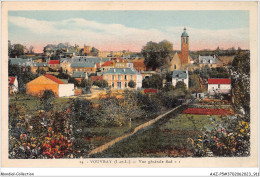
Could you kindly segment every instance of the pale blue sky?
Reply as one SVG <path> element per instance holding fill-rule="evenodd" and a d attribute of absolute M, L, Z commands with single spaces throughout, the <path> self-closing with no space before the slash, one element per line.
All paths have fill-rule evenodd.
<path fill-rule="evenodd" d="M 108 46 L 110 41 L 114 39 L 105 37 L 113 35 L 116 43 L 121 43 L 120 39 L 124 41 L 121 46 L 127 47 L 127 41 L 130 42 L 129 49 L 135 48 L 136 51 L 143 46 L 147 42 L 151 40 L 158 41 L 166 39 L 174 43 L 179 44 L 179 36 L 184 26 L 186 26 L 191 38 L 196 39 L 196 41 L 206 39 L 214 33 L 217 35 L 230 33 L 229 41 L 222 41 L 222 36 L 212 38 L 216 44 L 213 45 L 219 45 L 223 42 L 225 43 L 233 41 L 235 47 L 238 45 L 248 47 L 249 11 L 9 11 L 9 21 L 8 25 L 9 39 L 14 42 L 26 43 L 28 46 L 30 42 L 35 45 L 44 45 L 48 43 L 62 42 L 79 43 L 87 43 L 99 46 L 103 49 L 105 42 Z M 110 28 L 110 25 L 120 25 L 117 31 L 120 35 L 114 33 L 105 28 Z M 141 43 L 140 39 L 140 35 L 136 35 L 133 29 L 145 34 Z M 140 40 L 135 44 L 139 46 L 133 46 L 133 39 Z M 37 24 L 42 26 L 42 29 L 32 27 Z M 89 31 L 81 35 L 77 34 L 81 31 Z M 45 32 L 53 28 L 53 33 Z M 116 28 L 116 26 L 111 26 L 111 29 Z M 26 22 L 22 25 L 21 20 Z M 194 47 L 197 50 L 200 46 Z M 148 34 L 152 35 L 150 39 Z M 62 30 L 61 34 L 58 30 Z M 179 46 L 174 47 L 179 49 Z M 212 46 L 206 44 L 206 46 Z"/>

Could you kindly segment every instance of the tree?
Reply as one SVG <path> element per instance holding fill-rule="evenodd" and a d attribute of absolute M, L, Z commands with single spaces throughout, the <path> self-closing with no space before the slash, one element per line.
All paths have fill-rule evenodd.
<path fill-rule="evenodd" d="M 166 74 L 166 82 L 172 82 L 172 73 L 168 72 Z"/>
<path fill-rule="evenodd" d="M 163 86 L 163 80 L 161 76 L 157 74 L 155 75 L 150 76 L 152 77 L 146 78 L 143 80 L 143 88 L 150 88 L 161 89 Z"/>
<path fill-rule="evenodd" d="M 231 82 L 233 90 L 234 102 L 235 107 L 238 109 L 241 107 L 245 110 L 246 114 L 250 115 L 250 67 L 250 54 L 248 53 L 244 53 L 240 52 L 234 59 L 232 63 L 232 82 Z"/>
<path fill-rule="evenodd" d="M 87 92 L 89 92 L 91 88 L 92 85 L 92 81 L 90 80 L 86 80 L 85 88 Z"/>
<path fill-rule="evenodd" d="M 108 86 L 108 82 L 105 80 L 97 80 L 93 82 L 93 85 L 95 85 L 101 88 L 106 88 Z"/>
<path fill-rule="evenodd" d="M 96 56 L 98 55 L 99 51 L 99 50 L 94 47 L 92 47 L 91 52 L 92 53 Z"/>
<path fill-rule="evenodd" d="M 25 92 L 25 84 L 36 78 L 37 76 L 38 75 L 34 74 L 30 71 L 30 67 L 28 67 L 24 68 L 24 70 L 20 67 L 16 65 L 12 65 L 9 60 L 8 63 L 8 75 L 11 76 L 17 76 L 18 86 L 18 87 L 19 92 Z"/>
<path fill-rule="evenodd" d="M 53 101 L 55 97 L 55 95 L 53 91 L 51 90 L 45 90 L 41 98 L 41 102 L 43 109 L 47 112 L 53 109 Z"/>
<path fill-rule="evenodd" d="M 34 47 L 31 45 L 28 50 L 29 54 L 33 54 L 34 52 Z"/>
<path fill-rule="evenodd" d="M 179 80 L 176 84 L 175 88 L 177 89 L 181 89 L 186 90 L 187 88 L 186 84 L 184 82 L 180 81 Z"/>
<path fill-rule="evenodd" d="M 144 62 L 147 68 L 151 68 L 154 70 L 161 67 L 167 63 L 167 57 L 169 57 L 171 56 L 173 52 L 173 48 L 171 43 L 165 40 L 166 41 L 162 41 L 159 43 L 153 42 L 151 41 L 149 42 L 143 47 L 141 52 L 145 59 L 145 62 Z"/>
<path fill-rule="evenodd" d="M 164 93 L 165 92 L 168 92 L 174 90 L 175 87 L 172 85 L 172 83 L 167 82 L 163 88 Z"/>
<path fill-rule="evenodd" d="M 129 87 L 131 88 L 135 88 L 136 84 L 132 79 L 128 84 Z"/>
<path fill-rule="evenodd" d="M 190 75 L 189 76 L 189 84 L 190 90 L 196 91 L 198 91 L 196 92 L 201 91 L 200 80 L 200 78 L 198 74 L 192 74 Z"/>
<path fill-rule="evenodd" d="M 21 44 L 14 44 L 10 52 L 11 53 L 10 56 L 13 57 L 18 57 L 22 55 L 24 55 L 24 51 L 25 47 Z"/>

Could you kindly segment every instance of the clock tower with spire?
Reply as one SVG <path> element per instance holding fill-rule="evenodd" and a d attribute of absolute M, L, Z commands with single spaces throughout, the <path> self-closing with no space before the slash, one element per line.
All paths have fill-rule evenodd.
<path fill-rule="evenodd" d="M 184 30 L 181 36 L 181 52 L 180 57 L 181 63 L 185 65 L 186 64 L 190 64 L 189 51 L 189 36 L 186 31 L 186 27 L 184 27 Z"/>

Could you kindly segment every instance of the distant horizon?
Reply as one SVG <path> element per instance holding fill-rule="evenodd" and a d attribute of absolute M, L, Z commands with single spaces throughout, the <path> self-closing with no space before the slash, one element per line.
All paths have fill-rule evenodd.
<path fill-rule="evenodd" d="M 115 11 L 8 11 L 8 38 L 12 44 L 19 43 L 28 47 L 32 45 L 36 53 L 43 53 L 43 47 L 49 44 L 56 44 L 68 42 L 72 46 L 76 44 L 80 46 L 87 45 L 92 46 L 102 51 L 117 51 L 128 50 L 134 52 L 140 52 L 143 46 L 149 41 L 158 42 L 165 40 L 170 41 L 173 45 L 173 50 L 180 50 L 181 35 L 185 26 L 190 37 L 190 51 L 197 51 L 207 49 L 214 50 L 218 47 L 225 49 L 234 47 L 249 50 L 249 11 L 167 11 L 129 11 L 131 10 L 121 11 Z"/>

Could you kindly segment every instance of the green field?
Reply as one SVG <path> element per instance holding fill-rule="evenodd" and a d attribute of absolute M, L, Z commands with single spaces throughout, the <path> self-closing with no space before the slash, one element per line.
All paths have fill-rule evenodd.
<path fill-rule="evenodd" d="M 99 154 L 94 155 L 91 157 L 155 157 L 180 157 L 191 156 L 190 148 L 187 143 L 187 138 L 193 138 L 197 137 L 201 130 L 204 126 L 210 126 L 211 122 L 208 115 L 195 115 L 179 114 L 176 116 L 172 115 L 165 120 L 155 124 L 149 129 L 145 131 L 139 133 L 117 144 L 103 152 Z M 224 119 L 219 116 L 214 116 L 216 121 L 220 122 Z"/>
<path fill-rule="evenodd" d="M 28 115 L 29 114 L 34 114 L 36 111 L 41 110 L 41 102 L 39 97 L 23 94 L 16 94 L 18 95 L 9 97 L 9 104 L 15 104 L 19 107 L 24 107 Z M 64 97 L 62 98 L 55 98 L 53 102 L 54 110 L 60 111 L 64 109 L 69 107 L 71 98 L 68 98 Z"/>

